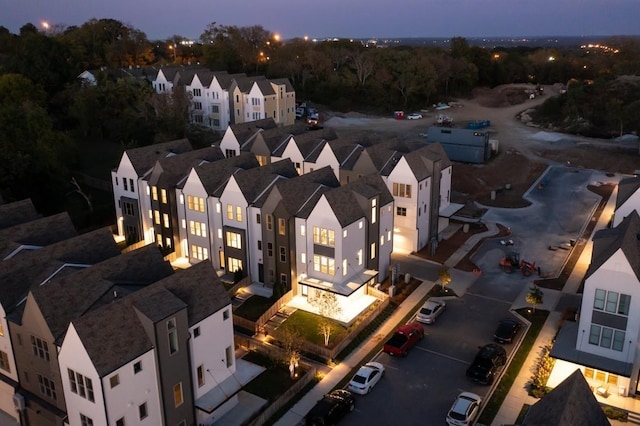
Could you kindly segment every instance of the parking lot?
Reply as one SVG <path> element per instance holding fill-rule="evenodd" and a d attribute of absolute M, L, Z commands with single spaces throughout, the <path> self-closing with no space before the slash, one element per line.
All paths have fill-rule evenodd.
<path fill-rule="evenodd" d="M 490 209 L 485 218 L 512 228 L 515 246 L 503 246 L 498 238 L 485 240 L 471 259 L 482 269 L 482 274 L 456 298 L 447 301 L 447 309 L 434 325 L 425 325 L 425 338 L 404 358 L 394 358 L 382 353 L 375 358 L 386 366 L 386 375 L 367 396 L 357 397 L 356 410 L 341 422 L 348 425 L 375 424 L 389 425 L 394 424 L 443 424 L 447 413 L 456 396 L 463 391 L 471 391 L 485 398 L 492 387 L 477 384 L 465 378 L 465 372 L 480 346 L 492 341 L 492 335 L 499 320 L 511 315 L 509 309 L 516 300 L 528 291 L 537 275 L 525 277 L 517 271 L 511 274 L 503 273 L 498 266 L 500 258 L 513 249 L 520 252 L 521 258 L 537 262 L 544 274 L 558 274 L 570 252 L 564 250 L 550 251 L 547 246 L 563 243 L 579 236 L 599 198 L 586 189 L 586 185 L 608 180 L 603 173 L 590 170 L 575 170 L 557 166 L 549 171 L 550 178 L 545 189 L 532 188 L 530 195 L 533 205 L 523 209 Z M 415 276 L 435 281 L 438 267 L 413 259 L 403 263 L 402 267 Z M 505 345 L 509 356 L 526 330 L 521 330 L 514 345 Z"/>
<path fill-rule="evenodd" d="M 442 424 L 455 397 L 462 391 L 470 391 L 482 396 L 486 395 L 491 387 L 478 384 L 466 378 L 465 371 L 473 359 L 479 347 L 492 341 L 493 332 L 500 319 L 510 316 L 509 309 L 511 303 L 501 302 L 482 296 L 466 294 L 462 297 L 453 299 L 447 301 L 447 309 L 434 325 L 424 325 L 426 337 L 415 346 L 405 358 L 396 358 L 382 352 L 375 359 L 385 365 L 386 371 L 385 376 L 367 396 L 357 396 L 356 410 L 345 418 L 341 423 L 347 425 L 375 424 L 386 425 L 398 424 L 409 425 Z M 504 346 L 510 355 L 512 345 Z"/>

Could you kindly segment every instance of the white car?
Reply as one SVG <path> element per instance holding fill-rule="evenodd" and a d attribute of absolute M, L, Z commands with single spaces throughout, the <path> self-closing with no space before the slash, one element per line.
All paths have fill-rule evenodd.
<path fill-rule="evenodd" d="M 406 116 L 406 119 L 410 120 L 414 120 L 421 119 L 424 117 L 421 114 L 417 113 L 411 113 Z"/>
<path fill-rule="evenodd" d="M 480 396 L 470 392 L 462 392 L 457 397 L 447 415 L 446 420 L 447 424 L 451 426 L 463 426 L 470 425 L 478 414 L 481 402 Z"/>
<path fill-rule="evenodd" d="M 384 366 L 380 363 L 376 362 L 369 362 L 362 366 L 350 381 L 348 386 L 348 390 L 361 395 L 368 394 L 371 390 L 378 382 L 384 374 L 385 370 Z"/>
<path fill-rule="evenodd" d="M 427 324 L 431 324 L 435 323 L 437 318 L 446 308 L 446 302 L 439 300 L 427 300 L 420 309 L 417 314 L 416 321 Z"/>

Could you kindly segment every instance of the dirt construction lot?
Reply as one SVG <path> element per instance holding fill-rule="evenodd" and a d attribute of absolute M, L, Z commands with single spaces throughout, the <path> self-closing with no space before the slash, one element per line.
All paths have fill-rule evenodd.
<path fill-rule="evenodd" d="M 517 207 L 529 205 L 521 196 L 550 164 L 565 164 L 570 161 L 571 166 L 600 170 L 606 172 L 628 174 L 639 168 L 638 141 L 593 139 L 578 136 L 561 134 L 527 124 L 528 118 L 527 110 L 541 103 L 550 96 L 557 96 L 557 86 L 545 86 L 545 95 L 530 99 L 526 91 L 534 88 L 526 85 L 508 85 L 490 89 L 477 89 L 472 99 L 458 100 L 451 108 L 437 111 L 432 109 L 422 111 L 423 120 L 396 120 L 391 117 L 372 117 L 355 113 L 341 114 L 326 113 L 325 127 L 333 128 L 339 136 L 362 131 L 391 137 L 412 138 L 423 138 L 422 134 L 434 124 L 438 115 L 443 114 L 452 118 L 455 126 L 464 126 L 469 120 L 491 120 L 490 138 L 498 140 L 500 152 L 485 165 L 477 165 L 454 163 L 452 183 L 453 188 L 452 201 L 462 203 L 474 200 L 486 205 L 505 207 Z M 499 191 L 495 200 L 491 200 L 491 190 L 499 190 L 508 186 L 511 190 Z"/>

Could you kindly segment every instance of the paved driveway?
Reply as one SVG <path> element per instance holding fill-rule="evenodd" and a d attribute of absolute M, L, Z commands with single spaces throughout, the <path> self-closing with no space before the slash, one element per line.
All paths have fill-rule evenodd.
<path fill-rule="evenodd" d="M 435 325 L 425 325 L 426 337 L 415 346 L 406 358 L 395 358 L 383 353 L 375 359 L 386 366 L 386 375 L 367 396 L 357 396 L 355 412 L 347 416 L 340 424 L 351 425 L 373 424 L 380 425 L 410 425 L 443 424 L 447 413 L 455 397 L 462 391 L 472 391 L 484 397 L 491 387 L 477 384 L 467 379 L 464 373 L 480 346 L 490 342 L 496 325 L 499 320 L 509 315 L 510 304 L 471 294 L 467 294 L 462 297 L 447 301 L 447 311 L 442 314 Z M 511 346 L 506 346 L 507 350 L 511 351 Z"/>

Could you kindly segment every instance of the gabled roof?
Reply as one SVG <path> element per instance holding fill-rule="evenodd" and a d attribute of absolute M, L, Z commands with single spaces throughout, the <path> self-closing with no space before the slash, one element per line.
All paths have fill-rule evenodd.
<path fill-rule="evenodd" d="M 621 180 L 618 185 L 618 192 L 616 200 L 616 204 L 615 208 L 616 210 L 621 206 L 635 193 L 640 189 L 640 177 L 636 176 L 635 177 L 625 178 Z"/>
<path fill-rule="evenodd" d="M 62 338 L 70 322 L 92 310 L 109 303 L 125 294 L 137 291 L 173 273 L 172 267 L 163 257 L 157 246 L 151 244 L 111 258 L 63 278 L 53 280 L 45 285 L 32 289 L 32 294 L 53 336 L 57 340 Z"/>
<path fill-rule="evenodd" d="M 225 90 L 228 90 L 230 86 L 234 83 L 235 79 L 240 78 L 246 77 L 246 74 L 242 73 L 232 74 L 227 74 L 221 73 L 219 74 L 216 72 L 215 76 L 214 76 L 221 88 Z"/>
<path fill-rule="evenodd" d="M 577 369 L 559 385 L 530 407 L 522 423 L 523 426 L 545 426 L 549 425 L 560 426 L 572 426 L 576 425 L 587 426 L 609 426 L 610 423 L 588 385 L 580 370 Z"/>
<path fill-rule="evenodd" d="M 219 147 L 207 147 L 197 150 L 191 151 L 178 155 L 171 156 L 159 159 L 154 166 L 151 173 L 147 178 L 150 185 L 155 185 L 167 188 L 175 187 L 181 179 L 187 175 L 193 167 L 209 162 L 219 161 L 225 158 Z"/>
<path fill-rule="evenodd" d="M 254 84 L 256 84 L 260 90 L 263 96 L 271 95 L 275 95 L 276 94 L 274 89 L 269 80 L 264 79 L 260 79 L 254 82 Z"/>
<path fill-rule="evenodd" d="M 617 251 L 621 249 L 626 257 L 638 280 L 640 280 L 640 217 L 637 211 L 633 210 L 616 228 L 607 229 L 603 229 L 596 232 L 593 238 L 593 248 L 591 262 L 584 279 L 589 278 L 596 271 Z"/>
<path fill-rule="evenodd" d="M 270 79 L 269 81 L 274 84 L 279 85 L 285 85 L 286 87 L 286 91 L 289 92 L 294 92 L 295 90 L 288 78 L 279 78 L 275 79 Z"/>
<path fill-rule="evenodd" d="M 72 322 L 88 354 L 100 377 L 105 376 L 153 348 L 152 342 L 141 323 L 140 313 L 153 321 L 160 321 L 183 309 L 187 310 L 188 321 L 190 327 L 217 312 L 230 304 L 230 299 L 218 278 L 210 262 L 204 261 L 156 282 L 141 290 L 85 315 Z"/>
<path fill-rule="evenodd" d="M 219 197 L 222 192 L 227 181 L 236 171 L 252 169 L 260 166 L 254 154 L 241 151 L 240 155 L 223 160 L 210 163 L 203 164 L 196 167 L 194 169 L 208 194 L 211 196 Z M 183 184 L 177 187 L 183 187 Z"/>
<path fill-rule="evenodd" d="M 41 217 L 37 212 L 30 198 L 6 204 L 0 204 L 0 229 L 9 227 L 34 220 Z"/>
<path fill-rule="evenodd" d="M 339 163 L 340 169 L 351 170 L 358 159 L 364 148 L 363 146 L 357 143 L 353 143 L 342 138 L 339 139 L 328 141 L 330 147 L 332 151 Z"/>
<path fill-rule="evenodd" d="M 232 124 L 228 127 L 233 133 L 241 146 L 252 136 L 256 133 L 260 131 L 275 128 L 277 127 L 277 124 L 273 118 L 267 118 L 249 122 Z"/>
<path fill-rule="evenodd" d="M 247 170 L 241 170 L 234 174 L 235 179 L 246 200 L 250 204 L 254 203 L 257 199 L 267 189 L 279 178 L 290 178 L 298 176 L 297 172 L 292 162 L 288 159 L 284 159 L 261 167 Z"/>
<path fill-rule="evenodd" d="M 30 289 L 39 286 L 46 280 L 52 278 L 57 273 L 66 273 L 79 270 L 71 267 L 67 272 L 60 269 L 65 265 L 93 265 L 120 254 L 110 229 L 106 227 L 57 242 L 37 250 L 26 251 L 20 255 L 7 260 L 0 263 L 0 300 L 6 312 L 11 312 L 21 300 L 26 297 Z"/>
<path fill-rule="evenodd" d="M 282 179 L 277 181 L 272 190 L 267 192 L 254 203 L 254 206 L 261 207 L 272 192 L 277 191 L 280 196 L 281 202 L 289 214 L 293 216 L 299 213 L 301 208 L 308 204 L 314 205 L 323 193 L 333 188 L 338 188 L 340 184 L 332 170 L 328 165 L 312 172 L 286 180 Z"/>
<path fill-rule="evenodd" d="M 192 150 L 192 146 L 186 138 L 177 140 L 131 149 L 125 152 L 136 172 L 138 177 L 142 177 L 145 173 L 149 171 L 159 159 L 164 158 L 170 155 L 184 153 Z"/>
<path fill-rule="evenodd" d="M 24 245 L 42 247 L 76 236 L 77 232 L 67 212 L 58 214 L 34 220 L 8 228 L 0 229 L 0 262 L 20 247 Z"/>
<path fill-rule="evenodd" d="M 374 175 L 364 176 L 357 180 L 333 190 L 329 191 L 324 194 L 341 226 L 344 227 L 363 217 L 368 217 L 368 206 L 364 210 L 358 199 L 358 195 L 368 199 L 378 196 L 380 197 L 379 207 L 387 204 L 393 201 L 393 198 L 381 177 L 375 174 Z"/>
<path fill-rule="evenodd" d="M 233 79 L 236 85 L 241 92 L 246 93 L 250 91 L 254 83 L 260 80 L 265 80 L 266 76 L 255 76 L 251 77 L 242 76 Z"/>

